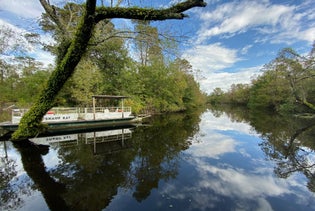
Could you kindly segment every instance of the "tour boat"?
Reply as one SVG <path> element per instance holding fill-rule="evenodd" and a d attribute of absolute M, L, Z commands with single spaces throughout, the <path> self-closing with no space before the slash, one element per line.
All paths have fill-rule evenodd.
<path fill-rule="evenodd" d="M 62 133 L 72 131 L 77 131 L 91 129 L 109 128 L 113 128 L 119 126 L 123 126 L 132 125 L 140 121 L 144 118 L 132 115 L 131 107 L 124 107 L 124 99 L 129 97 L 124 96 L 96 95 L 92 96 L 93 104 L 93 108 L 65 107 L 56 107 L 49 110 L 43 118 L 42 121 L 47 127 L 46 128 L 45 133 Z M 12 120 L 8 122 L 4 122 L 0 123 L 0 127 L 5 131 L 13 132 L 13 131 L 17 130 L 20 121 L 22 117 L 27 111 L 27 109 L 12 109 Z M 96 107 L 96 99 L 108 99 L 121 100 L 121 106 L 115 107 Z"/>

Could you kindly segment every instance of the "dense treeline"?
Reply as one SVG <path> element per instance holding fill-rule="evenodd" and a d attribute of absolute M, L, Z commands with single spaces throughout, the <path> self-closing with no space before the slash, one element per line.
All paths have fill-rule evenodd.
<path fill-rule="evenodd" d="M 199 84 L 195 80 L 193 76 L 193 69 L 188 61 L 180 59 L 171 60 L 163 50 L 167 50 L 167 46 L 176 51 L 176 42 L 169 39 L 163 40 L 155 27 L 151 26 L 149 22 L 140 21 L 135 23 L 135 32 L 118 31 L 112 22 L 107 21 L 101 24 L 96 28 L 85 55 L 77 67 L 75 72 L 59 94 L 54 106 L 86 106 L 91 105 L 91 96 L 97 94 L 126 95 L 131 97 L 125 104 L 133 107 L 134 112 L 168 112 L 184 110 L 198 106 L 205 102 L 205 96 L 200 90 Z M 0 100 L 1 104 L 24 106 L 28 107 L 36 100 L 37 94 L 41 91 L 54 67 L 44 68 L 42 64 L 33 59 L 24 55 L 16 58 L 9 63 L 6 57 L 0 57 L 1 71 Z M 82 9 L 81 5 L 69 3 L 59 12 L 68 27 L 67 32 L 70 38 L 72 37 Z M 60 33 L 44 14 L 41 23 L 42 29 L 52 34 L 57 43 L 62 43 Z M 60 50 L 46 44 L 45 48 L 57 56 Z M 127 47 L 127 42 L 133 44 L 135 52 L 131 56 Z M 8 49 L 1 46 L 1 55 L 8 54 Z M 11 34 L 0 33 L 4 40 Z"/>
<path fill-rule="evenodd" d="M 251 84 L 233 84 L 230 89 L 226 92 L 219 88 L 216 88 L 210 96 L 208 96 L 208 101 L 212 104 L 230 104 L 246 106 L 252 109 L 266 109 L 275 111 L 280 113 L 315 112 L 315 43 L 310 53 L 305 56 L 300 55 L 291 48 L 286 48 L 281 50 L 275 59 L 268 64 L 264 66 L 262 75 L 251 81 Z"/>

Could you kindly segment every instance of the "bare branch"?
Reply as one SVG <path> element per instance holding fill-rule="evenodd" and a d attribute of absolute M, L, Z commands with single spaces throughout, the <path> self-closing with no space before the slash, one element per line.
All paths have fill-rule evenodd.
<path fill-rule="evenodd" d="M 50 5 L 49 0 L 45 1 L 47 0 L 39 0 L 44 9 L 47 14 L 56 25 L 59 30 L 64 33 L 67 31 L 62 23 L 62 21 L 56 12 L 56 10 L 54 6 L 52 5 Z"/>

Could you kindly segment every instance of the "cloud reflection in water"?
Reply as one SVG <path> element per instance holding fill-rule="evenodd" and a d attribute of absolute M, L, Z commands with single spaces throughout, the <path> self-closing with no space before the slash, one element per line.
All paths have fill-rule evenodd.
<path fill-rule="evenodd" d="M 266 160 L 258 147 L 258 135 L 254 133 L 250 126 L 245 123 L 237 122 L 232 122 L 225 116 L 216 119 L 210 112 L 205 114 L 201 123 L 200 131 L 193 140 L 192 145 L 185 153 L 182 166 L 190 166 L 180 173 L 179 179 L 183 182 L 176 181 L 176 184 L 165 184 L 161 193 L 172 196 L 174 199 L 182 201 L 188 200 L 192 203 L 184 210 L 207 210 L 211 209 L 232 210 L 272 210 L 290 206 L 285 204 L 285 201 L 292 197 L 297 204 L 304 205 L 308 205 L 310 209 L 314 209 L 315 205 L 312 201 L 313 197 L 308 191 L 299 174 L 295 174 L 286 179 L 281 179 L 276 177 L 273 172 L 274 167 L 271 162 Z M 249 142 L 244 141 L 243 137 L 250 138 Z M 234 165 L 240 161 L 247 163 Z M 233 131 L 227 134 L 226 131 Z"/>

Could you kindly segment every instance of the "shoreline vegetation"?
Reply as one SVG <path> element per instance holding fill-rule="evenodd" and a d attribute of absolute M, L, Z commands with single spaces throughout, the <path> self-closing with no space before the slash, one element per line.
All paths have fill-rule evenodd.
<path fill-rule="evenodd" d="M 208 96 L 207 101 L 210 105 L 217 106 L 222 105 L 243 106 L 253 110 L 269 110 L 281 114 L 291 114 L 314 118 L 315 112 L 315 43 L 314 43 L 310 52 L 306 55 L 300 55 L 291 48 L 287 48 L 283 49 L 278 53 L 277 57 L 268 64 L 265 65 L 260 76 L 252 80 L 250 84 L 233 84 L 229 90 L 227 91 L 217 88 Z"/>

